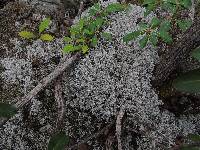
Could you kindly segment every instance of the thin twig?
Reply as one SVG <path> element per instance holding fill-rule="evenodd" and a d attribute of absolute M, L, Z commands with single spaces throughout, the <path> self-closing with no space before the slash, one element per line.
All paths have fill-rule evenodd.
<path fill-rule="evenodd" d="M 80 3 L 80 4 L 77 16 L 80 18 L 83 10 L 84 8 L 84 4 L 82 0 Z"/>
<path fill-rule="evenodd" d="M 56 123 L 56 129 L 54 130 L 58 130 L 61 126 L 62 125 L 65 112 L 65 103 L 62 93 L 63 92 L 62 85 L 62 76 L 63 78 L 62 74 L 59 79 L 56 80 L 55 85 L 55 91 L 54 89 L 55 93 L 55 99 L 57 103 L 58 111 L 58 117 Z"/>
<path fill-rule="evenodd" d="M 118 143 L 118 150 L 122 150 L 122 143 L 121 139 L 122 125 L 122 119 L 124 115 L 125 111 L 124 112 L 124 108 L 121 108 L 117 117 L 116 124 L 116 135 Z"/>
<path fill-rule="evenodd" d="M 81 53 L 78 53 L 74 55 L 73 56 L 63 63 L 61 63 L 56 67 L 54 71 L 47 76 L 42 79 L 37 86 L 26 95 L 22 98 L 22 100 L 17 102 L 14 106 L 18 109 L 22 108 L 25 105 L 42 90 L 50 83 L 54 80 L 66 70 L 66 68 L 67 68 L 79 58 L 80 54 Z"/>

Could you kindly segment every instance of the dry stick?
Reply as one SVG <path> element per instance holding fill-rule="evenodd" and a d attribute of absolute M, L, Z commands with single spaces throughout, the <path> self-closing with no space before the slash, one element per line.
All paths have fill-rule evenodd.
<path fill-rule="evenodd" d="M 79 147 L 80 145 L 85 143 L 94 138 L 96 138 L 103 134 L 105 134 L 103 133 L 107 130 L 111 130 L 110 129 L 114 124 L 115 122 L 114 121 L 112 122 L 103 128 L 99 131 L 90 136 L 86 138 L 80 142 L 76 144 L 66 148 L 65 150 L 69 150 Z"/>
<path fill-rule="evenodd" d="M 124 112 L 124 108 L 121 108 L 117 117 L 116 124 L 116 133 L 118 144 L 118 150 L 122 150 L 122 146 L 121 135 L 122 130 L 121 132 L 122 128 L 122 119 L 124 115 L 125 111 Z"/>
<path fill-rule="evenodd" d="M 65 71 L 67 67 L 68 67 L 79 58 L 80 54 L 81 53 L 78 53 L 74 55 L 73 56 L 63 63 L 61 63 L 56 67 L 54 71 L 40 81 L 40 83 L 32 90 L 27 94 L 29 95 L 25 95 L 22 99 L 22 100 L 17 102 L 14 106 L 18 109 L 22 108 L 25 105 L 35 96 L 42 90 L 50 83 Z"/>
<path fill-rule="evenodd" d="M 80 4 L 77 16 L 80 17 L 81 17 L 82 11 L 83 11 L 84 5 L 83 1 L 81 1 Z"/>
<path fill-rule="evenodd" d="M 58 107 L 58 117 L 56 123 L 56 127 L 55 131 L 57 131 L 61 126 L 62 125 L 65 112 L 65 103 L 62 93 L 63 89 L 62 88 L 62 76 L 63 78 L 62 74 L 59 78 L 59 79 L 56 80 L 54 89 L 55 93 L 55 99 L 57 103 Z"/>

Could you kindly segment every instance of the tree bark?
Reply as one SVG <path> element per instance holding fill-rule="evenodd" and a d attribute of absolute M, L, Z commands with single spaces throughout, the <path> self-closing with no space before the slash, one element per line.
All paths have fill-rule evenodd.
<path fill-rule="evenodd" d="M 160 87 L 163 83 L 165 81 L 168 79 L 170 74 L 179 67 L 181 61 L 182 61 L 189 55 L 192 50 L 199 46 L 200 46 L 200 18 L 199 14 L 196 14 L 193 25 L 187 31 L 181 35 L 181 38 L 176 41 L 170 46 L 166 47 L 168 48 L 164 50 L 166 51 L 162 51 L 162 47 L 160 47 L 158 51 L 162 53 L 159 57 L 160 58 L 159 62 L 156 66 L 154 72 L 154 78 L 152 82 L 152 84 L 156 87 Z M 199 9 L 200 10 L 199 8 L 197 11 L 197 13 Z"/>

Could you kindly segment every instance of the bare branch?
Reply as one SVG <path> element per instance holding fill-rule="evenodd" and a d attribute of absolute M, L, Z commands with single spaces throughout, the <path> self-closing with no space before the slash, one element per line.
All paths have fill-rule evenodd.
<path fill-rule="evenodd" d="M 122 119 L 124 115 L 125 111 L 124 112 L 124 108 L 121 108 L 117 117 L 116 124 L 116 133 L 118 144 L 118 150 L 122 150 L 123 148 L 122 147 L 121 134 L 122 130 L 121 132 L 122 128 Z"/>
<path fill-rule="evenodd" d="M 63 63 L 61 63 L 56 67 L 54 71 L 40 81 L 38 85 L 26 95 L 22 98 L 22 100 L 17 102 L 14 106 L 18 109 L 22 108 L 25 105 L 35 96 L 49 84 L 65 71 L 67 67 L 68 68 L 73 62 L 79 58 L 80 54 L 81 53 L 78 53 L 74 55 L 68 60 Z"/>

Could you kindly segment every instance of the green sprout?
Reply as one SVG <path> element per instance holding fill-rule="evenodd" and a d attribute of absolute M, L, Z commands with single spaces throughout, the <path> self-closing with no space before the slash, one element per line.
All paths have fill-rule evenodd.
<path fill-rule="evenodd" d="M 33 39 L 37 39 L 38 38 L 42 40 L 43 41 L 52 41 L 54 38 L 55 37 L 49 34 L 44 33 L 43 35 L 43 32 L 49 27 L 50 23 L 50 20 L 51 22 L 50 18 L 46 18 L 40 23 L 39 27 L 38 32 L 34 33 L 29 31 L 23 30 L 25 31 L 20 31 L 19 34 L 20 37 L 31 40 Z"/>

